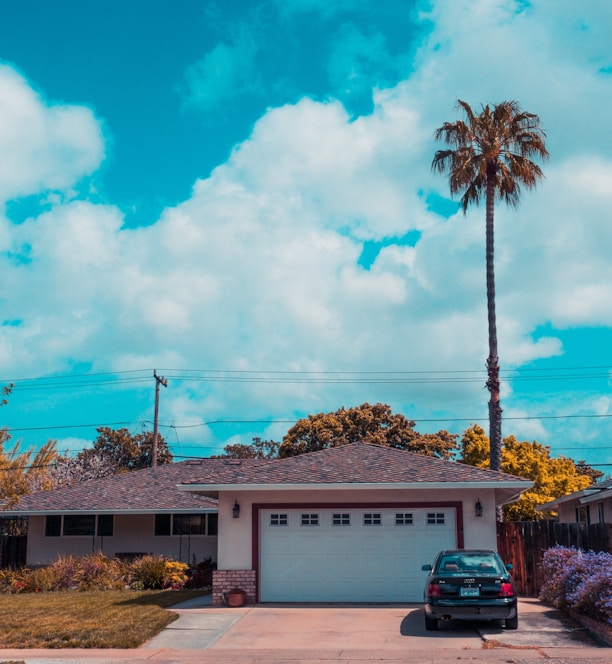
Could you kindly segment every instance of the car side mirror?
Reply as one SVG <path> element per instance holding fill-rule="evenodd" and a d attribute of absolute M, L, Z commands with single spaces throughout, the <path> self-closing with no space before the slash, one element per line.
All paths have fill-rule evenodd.
<path fill-rule="evenodd" d="M 513 567 L 513 564 L 511 563 L 509 563 L 505 565 L 505 566 L 508 571 L 512 571 Z"/>
<path fill-rule="evenodd" d="M 422 571 L 431 571 L 432 569 L 432 565 L 430 564 L 423 564 L 421 568 Z"/>

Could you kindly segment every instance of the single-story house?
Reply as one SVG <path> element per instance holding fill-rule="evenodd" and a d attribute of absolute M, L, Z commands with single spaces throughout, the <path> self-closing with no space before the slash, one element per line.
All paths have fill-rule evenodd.
<path fill-rule="evenodd" d="M 556 499 L 537 508 L 540 512 L 557 511 L 557 521 L 561 523 L 580 523 L 584 526 L 599 523 L 612 523 L 612 480 L 608 480 Z"/>
<path fill-rule="evenodd" d="M 141 552 L 162 553 L 185 559 L 184 545 L 195 560 L 212 555 L 218 562 L 213 577 L 213 604 L 222 604 L 224 593 L 237 586 L 245 590 L 250 602 L 420 602 L 424 575 L 421 569 L 441 548 L 496 548 L 495 505 L 515 501 L 533 482 L 515 476 L 381 446 L 355 443 L 283 459 L 202 459 L 153 468 L 26 496 L 8 514 L 29 516 L 28 564 L 46 563 L 59 553 L 85 553 L 95 545 L 109 555 Z M 188 535 L 181 530 L 187 522 Z"/>

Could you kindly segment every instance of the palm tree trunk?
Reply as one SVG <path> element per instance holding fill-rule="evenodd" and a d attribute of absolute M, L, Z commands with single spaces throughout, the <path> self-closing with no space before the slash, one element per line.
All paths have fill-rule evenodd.
<path fill-rule="evenodd" d="M 502 412 L 500 404 L 500 388 L 495 306 L 494 248 L 494 190 L 495 167 L 486 169 L 493 172 L 488 172 L 486 195 L 486 274 L 487 296 L 489 353 L 487 364 L 488 379 L 486 384 L 490 393 L 489 410 L 490 469 L 499 471 L 501 467 L 501 451 L 502 435 L 501 431 L 502 417 Z"/>

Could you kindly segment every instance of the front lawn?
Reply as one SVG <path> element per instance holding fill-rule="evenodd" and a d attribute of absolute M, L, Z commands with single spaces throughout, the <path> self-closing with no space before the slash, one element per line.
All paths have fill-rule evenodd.
<path fill-rule="evenodd" d="M 164 591 L 77 591 L 0 595 L 0 648 L 136 648 L 154 636 L 179 616 L 165 608 L 191 598 L 207 594 L 199 591 L 168 590 Z"/>

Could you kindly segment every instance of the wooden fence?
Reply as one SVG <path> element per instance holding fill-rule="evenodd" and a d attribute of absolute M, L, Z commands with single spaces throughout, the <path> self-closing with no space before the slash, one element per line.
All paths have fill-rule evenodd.
<path fill-rule="evenodd" d="M 612 524 L 594 524 L 587 527 L 577 523 L 559 523 L 552 521 L 538 521 L 534 522 L 499 522 L 497 532 L 498 550 L 504 562 L 513 564 L 513 576 L 520 596 L 537 597 L 543 580 L 541 566 L 542 557 L 545 550 L 556 545 L 571 546 L 585 550 L 612 552 Z"/>

